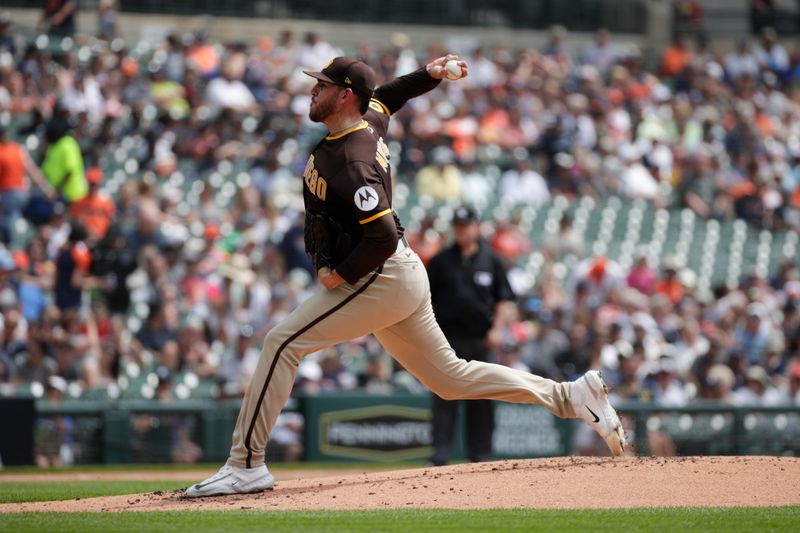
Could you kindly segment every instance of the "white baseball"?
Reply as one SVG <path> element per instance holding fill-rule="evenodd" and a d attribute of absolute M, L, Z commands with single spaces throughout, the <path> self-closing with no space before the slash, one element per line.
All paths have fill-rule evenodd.
<path fill-rule="evenodd" d="M 450 60 L 445 63 L 446 77 L 451 80 L 457 80 L 461 78 L 463 73 L 458 61 L 454 60 Z"/>

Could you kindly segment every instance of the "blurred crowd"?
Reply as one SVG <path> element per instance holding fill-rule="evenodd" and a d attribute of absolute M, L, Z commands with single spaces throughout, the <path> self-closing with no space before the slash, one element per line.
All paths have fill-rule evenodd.
<path fill-rule="evenodd" d="M 0 236 L 0 390 L 10 393 L 36 381 L 64 395 L 103 389 L 110 396 L 182 397 L 171 381 L 178 374 L 216 383 L 216 397 L 239 396 L 255 367 L 264 333 L 317 287 L 303 247 L 301 174 L 308 152 L 325 132 L 307 119 L 311 81 L 300 70 L 319 68 L 344 51 L 371 64 L 382 82 L 411 71 L 445 52 L 435 40 L 420 54 L 406 35 L 341 51 L 314 32 L 299 36 L 287 31 L 250 42 L 214 43 L 203 30 L 183 35 L 169 34 L 159 43 L 126 43 L 116 35 L 114 3 L 102 2 L 100 33 L 90 37 L 67 29 L 26 38 L 0 13 Z M 458 51 L 470 65 L 469 77 L 416 99 L 395 115 L 390 127 L 393 169 L 412 199 L 431 205 L 486 204 L 487 197 L 508 208 L 542 207 L 556 197 L 622 197 L 645 200 L 653 208 L 689 208 L 703 219 L 740 220 L 767 230 L 800 230 L 800 51 L 785 48 L 770 29 L 728 51 L 681 35 L 650 65 L 636 48 L 601 30 L 584 47 L 573 47 L 563 27 L 554 27 L 544 46 L 515 50 L 500 46 L 478 46 Z M 628 269 L 611 257 L 596 256 L 566 216 L 554 236 L 543 244 L 544 267 L 534 286 L 519 295 L 518 315 L 496 355 L 498 362 L 557 379 L 572 379 L 589 368 L 602 368 L 619 398 L 679 407 L 700 398 L 750 405 L 800 404 L 800 272 L 794 256 L 770 279 L 747 272 L 737 287 L 717 286 L 711 299 L 696 294 L 671 261 L 652 266 L 644 254 Z M 299 366 L 297 392 L 360 389 L 376 392 L 424 389 L 369 336 L 310 356 Z M 508 259 L 512 275 L 520 255 L 531 252 L 530 240 L 510 221 L 494 221 L 484 216 L 485 238 Z M 448 229 L 427 219 L 407 224 L 412 245 L 426 261 L 448 241 Z M 151 372 L 158 378 L 148 389 L 125 390 L 131 378 Z M 555 276 L 552 266 L 569 256 L 567 276 Z M 500 170 L 497 187 L 486 177 L 487 166 Z"/>

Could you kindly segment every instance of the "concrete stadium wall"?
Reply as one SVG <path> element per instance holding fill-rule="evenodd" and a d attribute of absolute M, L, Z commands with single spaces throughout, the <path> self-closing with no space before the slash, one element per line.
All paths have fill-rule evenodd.
<path fill-rule="evenodd" d="M 479 43 L 486 45 L 500 43 L 511 48 L 540 47 L 547 41 L 547 32 L 493 27 L 438 26 L 361 23 L 313 20 L 164 15 L 121 13 L 119 19 L 119 30 L 126 41 L 133 42 L 142 39 L 157 41 L 170 32 L 184 33 L 207 27 L 211 39 L 222 42 L 238 41 L 253 42 L 261 36 L 277 37 L 282 30 L 293 30 L 298 37 L 311 30 L 319 32 L 323 38 L 350 54 L 361 42 L 370 42 L 380 49 L 382 43 L 388 43 L 393 32 L 402 32 L 408 35 L 414 48 L 421 52 L 430 41 L 439 41 L 454 51 L 462 53 Z M 748 14 L 746 2 L 739 0 L 701 0 L 705 13 L 705 26 L 715 48 L 724 49 L 732 48 L 735 42 L 748 34 Z M 646 29 L 643 34 L 616 34 L 616 41 L 636 46 L 652 65 L 671 38 L 671 4 L 662 0 L 644 0 L 647 11 Z M 25 34 L 33 35 L 41 9 L 8 9 L 16 26 Z M 96 34 L 97 20 L 95 11 L 87 7 L 79 13 L 78 27 L 82 33 Z M 567 42 L 576 50 L 592 39 L 592 33 L 570 32 Z M 796 37 L 784 37 L 784 44 L 793 48 L 797 43 Z M 792 12 L 787 0 L 779 0 L 775 5 Z"/>
<path fill-rule="evenodd" d="M 120 13 L 118 26 L 123 38 L 130 42 L 142 39 L 154 40 L 170 32 L 184 33 L 207 27 L 211 38 L 223 42 L 236 40 L 250 42 L 262 36 L 277 37 L 282 30 L 293 30 L 298 37 L 311 30 L 318 32 L 325 39 L 350 53 L 362 42 L 373 42 L 379 49 L 381 43 L 388 43 L 391 33 L 402 32 L 410 37 L 412 45 L 421 52 L 430 41 L 439 41 L 451 46 L 464 46 L 468 48 L 477 43 L 487 44 L 500 43 L 513 48 L 540 47 L 547 41 L 547 31 L 517 30 L 503 28 L 350 23 L 338 21 L 327 22 L 316 20 L 247 18 L 136 14 L 132 13 Z M 650 12 L 651 19 L 648 26 L 654 29 L 650 36 L 623 34 L 616 37 L 618 41 L 634 44 L 646 53 L 650 47 L 658 47 L 668 39 L 668 35 L 662 31 L 669 26 L 668 11 L 655 9 Z M 40 9 L 8 9 L 16 26 L 28 35 L 33 33 L 40 14 Z M 95 34 L 97 26 L 96 12 L 86 10 L 79 13 L 78 28 L 81 33 Z M 568 41 L 578 49 L 592 38 L 592 34 L 571 32 Z"/>

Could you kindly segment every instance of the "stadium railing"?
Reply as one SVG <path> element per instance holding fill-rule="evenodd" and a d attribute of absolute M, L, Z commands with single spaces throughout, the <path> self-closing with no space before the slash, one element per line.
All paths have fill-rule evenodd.
<path fill-rule="evenodd" d="M 66 444 L 75 463 L 115 463 L 225 461 L 241 400 L 191 400 L 163 403 L 152 400 L 65 400 L 57 405 L 32 399 L 33 453 L 55 453 Z M 296 435 L 306 461 L 426 461 L 431 452 L 430 397 L 426 394 L 370 394 L 359 392 L 327 393 L 293 399 L 285 411 L 298 414 L 304 429 Z M 677 455 L 800 455 L 800 406 L 740 407 L 724 404 L 692 404 L 678 409 L 637 402 L 618 405 L 636 455 L 651 455 L 654 436 L 669 439 Z M 552 457 L 587 452 L 585 429 L 580 421 L 557 419 L 541 407 L 497 402 L 495 408 L 494 458 Z M 280 423 L 285 438 L 273 436 L 267 461 L 285 460 L 286 431 L 291 431 Z M 462 446 L 456 443 L 453 459 L 466 458 Z M 463 434 L 464 420 L 458 419 L 457 435 Z M 595 443 L 595 450 L 602 453 L 602 443 Z"/>
<path fill-rule="evenodd" d="M 646 455 L 651 453 L 650 437 L 655 433 L 662 433 L 672 441 L 680 455 L 797 455 L 800 451 L 800 406 L 740 407 L 715 402 L 692 405 L 675 408 L 654 405 L 650 403 L 627 403 L 616 406 L 622 416 L 632 418 L 633 436 L 637 454 Z"/>

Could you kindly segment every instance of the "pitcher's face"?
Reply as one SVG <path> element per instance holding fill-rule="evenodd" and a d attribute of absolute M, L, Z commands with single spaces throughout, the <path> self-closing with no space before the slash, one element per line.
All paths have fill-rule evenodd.
<path fill-rule="evenodd" d="M 312 89 L 311 94 L 312 97 L 309 112 L 309 118 L 315 122 L 323 122 L 329 117 L 338 111 L 339 99 L 340 92 L 342 88 L 334 84 L 319 80 Z"/>

